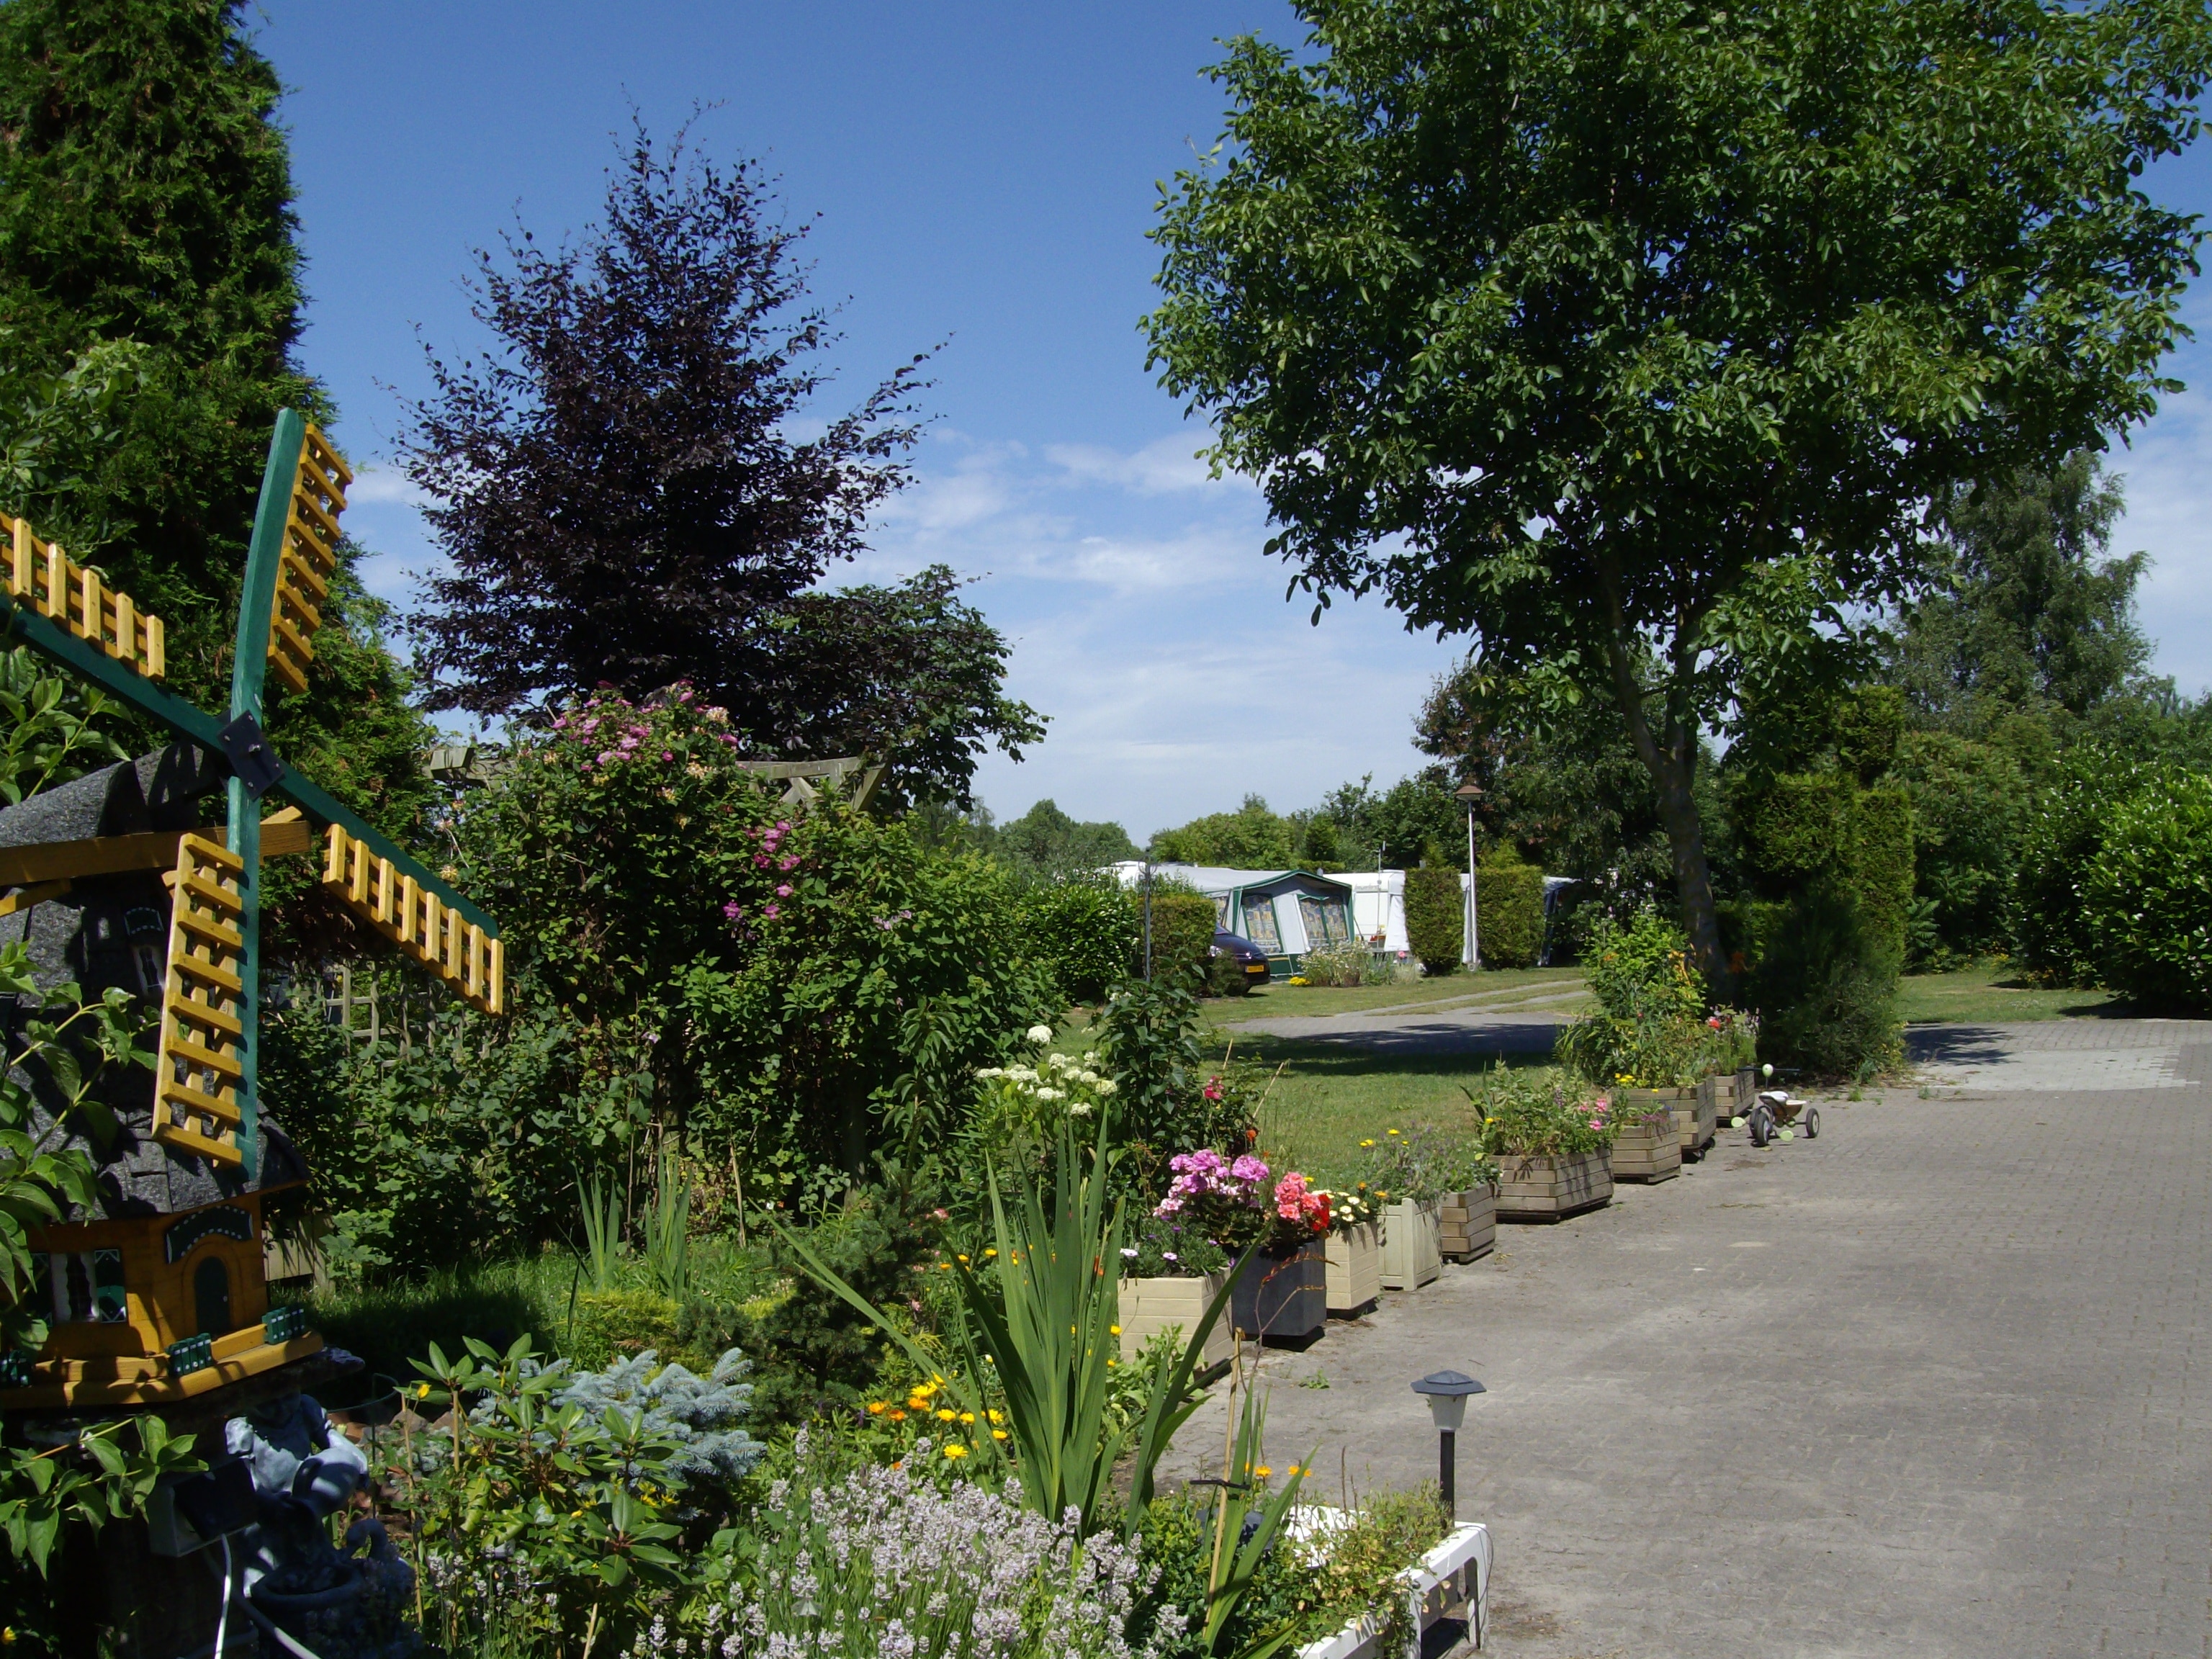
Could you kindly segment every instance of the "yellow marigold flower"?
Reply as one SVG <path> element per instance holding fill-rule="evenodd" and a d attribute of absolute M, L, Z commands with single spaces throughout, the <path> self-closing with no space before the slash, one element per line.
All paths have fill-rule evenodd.
<path fill-rule="evenodd" d="M 1372 1148 L 1377 1144 L 1373 1138 L 1363 1139 L 1359 1143 L 1359 1146 L 1364 1149 Z"/>
<path fill-rule="evenodd" d="M 1118 1337 L 1122 1334 L 1122 1328 L 1117 1324 L 1109 1325 L 1109 1334 Z"/>
<path fill-rule="evenodd" d="M 1391 1128 L 1387 1131 L 1387 1134 L 1390 1136 L 1396 1136 L 1400 1135 L 1401 1132 L 1395 1128 Z"/>
<path fill-rule="evenodd" d="M 994 1408 L 988 1409 L 987 1415 L 988 1419 L 991 1423 L 995 1424 L 1001 1422 L 1003 1419 L 1000 1412 Z"/>
<path fill-rule="evenodd" d="M 957 1259 L 961 1264 L 965 1265 L 969 1263 L 969 1256 L 964 1253 L 957 1255 Z"/>
<path fill-rule="evenodd" d="M 959 1414 L 959 1420 L 964 1425 L 973 1425 L 976 1420 L 975 1413 L 971 1412 L 964 1412 Z"/>
<path fill-rule="evenodd" d="M 944 1455 L 947 1459 L 957 1460 L 966 1457 L 969 1454 L 967 1447 L 957 1444 L 946 1446 L 944 1449 Z"/>
<path fill-rule="evenodd" d="M 1263 1464 L 1254 1467 L 1251 1472 L 1255 1478 L 1263 1480 L 1270 1477 L 1273 1473 L 1272 1467 Z"/>
<path fill-rule="evenodd" d="M 894 1409 L 889 1413 L 889 1419 L 894 1422 L 904 1421 L 907 1413 L 902 1410 Z"/>
<path fill-rule="evenodd" d="M 957 1419 L 957 1413 L 948 1408 L 939 1408 L 934 1414 L 939 1420 L 950 1422 Z"/>
<path fill-rule="evenodd" d="M 866 1409 L 871 1415 L 876 1415 L 880 1414 L 889 1409 L 888 1402 L 877 1401 L 869 1403 Z"/>
<path fill-rule="evenodd" d="M 1108 1358 L 1105 1363 L 1108 1368 L 1114 1368 L 1117 1366 L 1118 1361 L 1112 1358 Z"/>
<path fill-rule="evenodd" d="M 994 1429 L 991 1435 L 994 1440 L 1004 1441 L 1008 1437 L 1007 1431 L 1002 1429 Z"/>
<path fill-rule="evenodd" d="M 429 1384 L 426 1382 L 419 1384 L 416 1391 L 417 1398 L 427 1398 L 431 1391 Z"/>
<path fill-rule="evenodd" d="M 998 1253 L 995 1248 L 988 1248 L 984 1253 L 987 1258 L 995 1257 Z"/>

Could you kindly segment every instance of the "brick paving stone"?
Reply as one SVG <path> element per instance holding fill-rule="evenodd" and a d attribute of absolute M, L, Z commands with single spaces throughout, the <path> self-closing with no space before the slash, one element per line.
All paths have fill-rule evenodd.
<path fill-rule="evenodd" d="M 1269 1452 L 1279 1462 L 1314 1457 L 1323 1498 L 1432 1478 L 1435 1436 L 1409 1382 L 1439 1365 L 1465 1368 L 1486 1382 L 1461 1437 L 1460 1514 L 1491 1523 L 1498 1550 L 1493 1651 L 1510 1659 L 1601 1656 L 2118 1656 L 2212 1659 L 2212 1365 L 2207 1266 L 2212 1253 L 2212 1024 L 2088 1021 L 1972 1029 L 1984 1076 L 2051 1054 L 2156 1054 L 2161 1086 L 2124 1090 L 2041 1087 L 1925 1101 L 1911 1091 L 1823 1107 L 1823 1134 L 1757 1152 L 1735 1132 L 1674 1182 L 1620 1189 L 1613 1206 L 1554 1226 L 1502 1229 L 1499 1251 L 1295 1353 L 1268 1352 Z M 1199 1474 L 1224 1428 L 1219 1391 L 1179 1438 L 1169 1473 Z"/>

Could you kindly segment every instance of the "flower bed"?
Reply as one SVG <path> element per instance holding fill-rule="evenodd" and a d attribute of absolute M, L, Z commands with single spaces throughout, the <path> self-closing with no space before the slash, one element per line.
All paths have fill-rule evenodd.
<path fill-rule="evenodd" d="M 1154 1218 L 1196 1226 L 1223 1249 L 1258 1257 L 1240 1278 L 1231 1299 L 1234 1328 L 1261 1340 L 1303 1342 L 1319 1334 L 1327 1326 L 1325 1240 L 1331 1230 L 1330 1194 L 1310 1188 L 1304 1174 L 1291 1170 L 1269 1186 L 1272 1172 L 1263 1160 L 1249 1152 L 1231 1160 L 1208 1148 L 1170 1158 L 1175 1178 Z"/>

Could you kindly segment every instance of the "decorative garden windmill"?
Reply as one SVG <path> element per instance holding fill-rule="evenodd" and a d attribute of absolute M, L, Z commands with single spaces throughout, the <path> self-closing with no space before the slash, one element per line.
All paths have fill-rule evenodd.
<path fill-rule="evenodd" d="M 0 928 L 27 941 L 56 977 L 76 977 L 92 996 L 118 982 L 160 1003 L 161 1024 L 150 1108 L 125 1123 L 125 1146 L 100 1154 L 107 1215 L 47 1228 L 32 1242 L 47 1258 L 53 1333 L 34 1364 L 21 1354 L 0 1361 L 0 1407 L 150 1403 L 189 1396 L 314 1352 L 320 1343 L 287 1309 L 269 1315 L 262 1260 L 260 1195 L 307 1178 L 296 1152 L 260 1112 L 258 1091 L 260 865 L 264 856 L 310 852 L 321 828 L 324 890 L 489 1014 L 504 1012 L 504 954 L 493 919 L 276 755 L 263 730 L 264 676 L 304 691 L 332 573 L 349 471 L 320 434 L 295 410 L 279 412 L 249 545 L 228 714 L 214 716 L 163 691 L 165 628 L 22 521 L 0 515 L 14 557 L 5 574 L 11 635 L 168 728 L 180 741 L 168 750 L 36 795 L 0 817 Z M 222 843 L 192 830 L 195 797 L 226 787 L 228 824 Z M 264 821 L 259 802 L 273 791 L 295 805 Z"/>

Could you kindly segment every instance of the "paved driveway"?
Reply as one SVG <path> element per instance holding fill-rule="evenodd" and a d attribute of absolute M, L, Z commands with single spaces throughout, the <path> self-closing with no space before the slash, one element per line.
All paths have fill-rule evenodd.
<path fill-rule="evenodd" d="M 1933 1092 L 1825 1106 L 1823 1135 L 1754 1153 L 1738 1134 L 1672 1183 L 1622 1189 L 1613 1207 L 1555 1226 L 1505 1231 L 1499 1251 L 1297 1354 L 1270 1353 L 1269 1450 L 1279 1463 L 1314 1455 L 1323 1496 L 1431 1478 L 1436 1443 L 1410 1380 L 1443 1364 L 1467 1368 L 1489 1384 L 1462 1435 L 1461 1515 L 1492 1523 L 1498 1553 L 1492 1650 L 1503 1656 L 2171 1656 L 2212 1655 L 2212 1024 L 2086 1023 L 1916 1031 Z M 1186 1474 L 1221 1439 L 1218 1398 L 1178 1440 Z"/>

